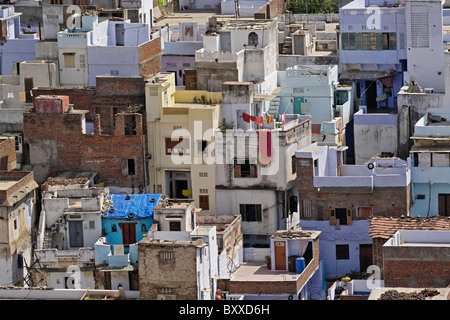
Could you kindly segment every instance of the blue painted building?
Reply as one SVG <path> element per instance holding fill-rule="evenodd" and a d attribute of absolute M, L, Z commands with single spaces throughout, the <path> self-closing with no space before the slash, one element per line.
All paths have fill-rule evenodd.
<path fill-rule="evenodd" d="M 13 6 L 0 6 L 0 75 L 16 75 L 20 74 L 19 63 L 23 61 L 31 61 L 35 60 L 35 43 L 39 40 L 36 33 L 26 34 L 21 33 L 20 18 L 21 13 L 16 13 Z"/>
<path fill-rule="evenodd" d="M 111 194 L 106 197 L 106 209 L 102 214 L 102 233 L 105 238 L 105 242 L 111 245 L 125 245 L 125 246 L 139 242 L 148 231 L 153 223 L 153 211 L 160 201 L 162 194 Z"/>
<path fill-rule="evenodd" d="M 377 109 L 396 109 L 396 94 L 404 84 L 403 74 L 407 65 L 407 46 L 406 42 L 407 32 L 405 13 L 405 6 L 395 7 L 389 7 L 385 5 L 385 1 L 369 0 L 355 0 L 340 9 L 339 14 L 340 24 L 339 39 L 340 80 L 354 80 L 354 94 L 358 104 L 367 106 L 369 112 L 377 112 Z"/>
<path fill-rule="evenodd" d="M 413 204 L 411 212 L 411 216 L 418 217 L 439 216 L 450 216 L 450 112 L 450 108 L 437 108 L 435 109 L 428 109 L 427 113 L 417 122 L 414 128 L 414 134 L 411 138 L 414 142 L 410 155 L 411 160 L 412 198 Z"/>

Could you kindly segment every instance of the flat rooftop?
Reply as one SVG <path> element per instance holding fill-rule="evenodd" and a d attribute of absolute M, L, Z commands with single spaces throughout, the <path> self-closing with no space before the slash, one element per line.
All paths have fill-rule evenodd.
<path fill-rule="evenodd" d="M 209 12 L 202 12 L 184 11 L 182 12 L 177 12 L 168 14 L 168 16 L 154 23 L 154 27 L 164 27 L 167 23 L 171 26 L 177 26 L 183 22 L 196 22 L 200 25 L 204 25 L 208 23 L 209 19 L 216 16 L 218 21 L 222 20 L 222 21 L 230 19 L 234 19 L 235 15 L 221 15 L 214 12 L 213 11 Z"/>
<path fill-rule="evenodd" d="M 267 267 L 265 262 L 249 262 L 243 262 L 241 265 L 234 273 L 231 277 L 231 281 L 278 281 L 296 281 L 301 274 L 297 274 L 293 272 L 284 271 L 276 270 L 269 270 Z"/>

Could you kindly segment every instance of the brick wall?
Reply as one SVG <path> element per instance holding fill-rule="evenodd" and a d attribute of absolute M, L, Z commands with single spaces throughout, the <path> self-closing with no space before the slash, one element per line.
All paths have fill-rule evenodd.
<path fill-rule="evenodd" d="M 334 187 L 320 188 L 314 187 L 313 182 L 314 177 L 313 170 L 313 160 L 309 158 L 297 158 L 297 186 L 299 193 L 299 199 L 311 200 L 311 217 L 304 217 L 302 214 L 302 219 L 309 220 L 330 220 L 331 210 L 338 208 L 345 208 L 351 211 L 351 220 L 366 219 L 368 218 L 357 216 L 357 207 L 372 207 L 372 216 L 397 216 L 405 215 L 409 212 L 410 192 L 410 186 L 406 187 L 376 187 L 372 188 L 346 187 Z M 308 162 L 308 166 L 300 165 Z"/>
<path fill-rule="evenodd" d="M 0 170 L 5 170 L 10 171 L 16 169 L 17 165 L 16 158 L 15 143 L 15 139 L 13 138 L 8 138 L 10 139 L 0 140 Z M 6 168 L 5 168 L 1 166 L 6 166 Z"/>
<path fill-rule="evenodd" d="M 93 98 L 96 92 L 95 87 L 74 88 L 58 87 L 53 87 L 49 88 L 33 88 L 33 95 L 34 99 L 41 95 L 61 95 L 68 96 L 70 102 L 76 110 L 85 110 L 90 112 L 86 116 L 86 121 L 92 121 L 93 114 L 92 105 Z"/>
<path fill-rule="evenodd" d="M 407 246 L 383 247 L 384 267 L 384 279 L 386 287 L 413 287 L 417 288 L 432 287 L 438 288 L 441 287 L 447 287 L 450 283 L 450 247 L 442 246 Z"/>
<path fill-rule="evenodd" d="M 148 76 L 160 72 L 162 67 L 161 64 L 161 38 L 159 37 L 145 43 L 138 48 L 139 60 L 140 76 Z"/>
<path fill-rule="evenodd" d="M 387 240 L 383 238 L 373 238 L 372 241 L 373 262 L 373 264 L 378 266 L 380 269 L 381 275 L 380 273 L 382 279 L 384 277 L 383 268 L 383 246 Z"/>
<path fill-rule="evenodd" d="M 254 15 L 254 19 L 274 19 L 280 14 L 284 13 L 284 11 L 280 12 L 279 11 L 281 8 L 281 11 L 284 4 L 284 0 L 271 0 L 271 1 L 256 11 Z"/>
<path fill-rule="evenodd" d="M 68 171 L 90 171 L 97 172 L 97 178 L 99 182 L 104 182 L 109 185 L 127 188 L 143 188 L 145 184 L 144 165 L 145 165 L 143 152 L 144 144 L 143 128 L 142 123 L 144 117 L 140 114 L 123 114 L 117 115 L 117 127 L 113 135 L 103 135 L 99 133 L 98 122 L 99 116 L 95 116 L 97 129 L 94 134 L 82 134 L 82 116 L 87 111 L 77 111 L 73 113 L 55 114 L 38 114 L 32 110 L 24 114 L 24 139 L 30 145 L 31 163 L 32 168 L 37 174 L 37 183 L 43 183 L 45 179 L 58 173 Z M 136 130 L 136 135 L 125 135 L 125 126 L 124 122 L 125 116 L 135 116 Z M 135 174 L 127 174 L 127 159 L 134 159 Z"/>

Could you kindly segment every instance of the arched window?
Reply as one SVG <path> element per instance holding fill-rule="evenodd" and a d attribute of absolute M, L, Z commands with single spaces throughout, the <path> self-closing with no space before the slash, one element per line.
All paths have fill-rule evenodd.
<path fill-rule="evenodd" d="M 258 43 L 258 36 L 255 32 L 251 32 L 248 36 L 248 45 L 255 45 L 255 47 Z"/>

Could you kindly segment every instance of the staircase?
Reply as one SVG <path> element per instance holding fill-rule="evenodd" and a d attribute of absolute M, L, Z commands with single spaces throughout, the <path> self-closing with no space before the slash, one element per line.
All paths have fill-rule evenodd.
<path fill-rule="evenodd" d="M 286 37 L 285 36 L 285 40 L 283 45 L 282 54 L 292 54 L 292 37 L 288 37 L 290 36 Z"/>
<path fill-rule="evenodd" d="M 280 97 L 276 96 L 272 101 L 271 99 L 268 111 L 268 114 L 274 117 L 275 119 L 278 115 L 279 105 L 280 101 Z"/>
<path fill-rule="evenodd" d="M 53 234 L 50 230 L 46 230 L 44 234 L 43 245 L 42 249 L 50 249 L 52 246 L 52 234 Z"/>

